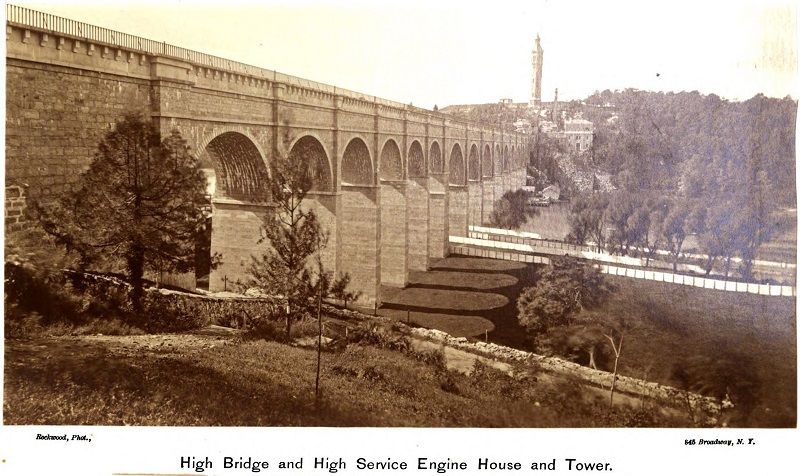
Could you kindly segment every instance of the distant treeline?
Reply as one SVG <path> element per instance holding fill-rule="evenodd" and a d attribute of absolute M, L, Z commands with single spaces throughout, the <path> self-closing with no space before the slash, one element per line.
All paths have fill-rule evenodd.
<path fill-rule="evenodd" d="M 596 93 L 587 99 L 586 115 L 597 124 L 593 154 L 595 165 L 611 173 L 618 190 L 611 195 L 580 198 L 573 202 L 570 239 L 579 242 L 593 240 L 616 253 L 626 254 L 634 247 L 644 249 L 648 259 L 659 249 L 668 249 L 676 264 L 686 235 L 697 234 L 701 249 L 709 257 L 704 266 L 709 273 L 717 258 L 722 258 L 724 274 L 728 276 L 734 256 L 742 259 L 738 272 L 746 279 L 751 279 L 753 262 L 761 245 L 770 240 L 783 228 L 781 209 L 795 206 L 795 124 L 797 103 L 790 98 L 776 99 L 758 95 L 744 102 L 733 102 L 697 93 L 658 93 L 631 90 Z"/>
<path fill-rule="evenodd" d="M 787 206 L 795 204 L 795 127 L 797 102 L 790 98 L 778 99 L 757 95 L 744 102 L 726 101 L 715 95 L 702 95 L 697 92 L 663 93 L 627 89 L 623 91 L 606 91 L 594 93 L 586 101 L 586 117 L 596 123 L 594 160 L 614 175 L 617 186 L 628 191 L 661 190 L 669 195 L 712 200 L 755 201 L 758 194 L 770 204 Z M 590 107 L 609 104 L 612 108 Z"/>

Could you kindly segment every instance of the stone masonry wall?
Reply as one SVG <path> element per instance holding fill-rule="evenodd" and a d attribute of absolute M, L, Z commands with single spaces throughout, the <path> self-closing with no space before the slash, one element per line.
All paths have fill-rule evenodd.
<path fill-rule="evenodd" d="M 406 200 L 405 191 L 406 187 L 404 183 L 397 183 L 391 182 L 381 184 L 380 188 L 381 228 L 380 252 L 381 268 L 381 284 L 396 287 L 404 287 L 408 281 L 408 274 L 407 255 L 408 251 L 407 238 L 408 229 Z"/>
<path fill-rule="evenodd" d="M 480 226 L 481 225 L 489 222 L 491 214 L 494 208 L 494 201 L 500 197 L 495 197 L 495 179 L 484 179 L 482 183 L 482 213 Z"/>
<path fill-rule="evenodd" d="M 213 218 L 211 244 L 211 255 L 221 253 L 221 264 L 211 272 L 209 287 L 211 291 L 233 290 L 236 282 L 246 283 L 252 254 L 257 254 L 264 245 L 259 245 L 258 241 L 261 236 L 262 217 L 270 210 L 265 206 L 240 204 L 216 199 L 212 204 L 213 210 Z"/>
<path fill-rule="evenodd" d="M 339 259 L 341 271 L 349 273 L 351 277 L 351 289 L 362 292 L 361 303 L 365 305 L 373 305 L 379 297 L 380 265 L 379 233 L 380 213 L 378 206 L 378 187 L 369 187 L 343 186 L 341 194 L 341 211 L 338 215 L 339 236 L 341 240 L 339 244 Z"/>
<path fill-rule="evenodd" d="M 6 103 L 6 184 L 14 183 L 27 185 L 29 198 L 48 199 L 70 190 L 91 162 L 100 140 L 127 113 L 139 112 L 147 114 L 150 101 L 150 87 L 147 81 L 89 71 L 8 59 L 6 73 L 7 98 Z"/>
<path fill-rule="evenodd" d="M 451 186 L 449 188 L 449 199 L 448 216 L 449 234 L 459 236 L 467 236 L 468 220 L 468 215 L 469 211 L 468 207 L 469 199 L 467 188 L 463 186 Z"/>
<path fill-rule="evenodd" d="M 428 192 L 425 185 L 428 179 L 422 178 L 410 179 L 406 191 L 408 214 L 408 270 L 424 271 L 428 269 L 429 237 L 429 207 Z"/>
<path fill-rule="evenodd" d="M 467 186 L 469 198 L 469 208 L 468 225 L 482 225 L 482 204 L 483 200 L 482 187 L 482 183 L 475 181 L 470 181 Z"/>
<path fill-rule="evenodd" d="M 24 224 L 24 216 L 26 205 L 25 189 L 21 186 L 17 185 L 10 185 L 5 187 L 5 229 L 8 231 L 17 231 L 23 228 Z"/>
<path fill-rule="evenodd" d="M 430 258 L 444 258 L 447 254 L 447 248 L 449 243 L 448 208 L 448 196 L 446 192 L 447 186 L 442 184 L 447 182 L 446 176 L 430 177 L 427 182 L 429 194 L 428 200 L 429 226 L 428 238 Z"/>

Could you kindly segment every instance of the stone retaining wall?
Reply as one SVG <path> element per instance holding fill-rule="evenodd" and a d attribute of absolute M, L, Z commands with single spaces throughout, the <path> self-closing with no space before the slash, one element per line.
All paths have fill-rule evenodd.
<path fill-rule="evenodd" d="M 439 330 L 431 329 L 414 328 L 409 331 L 413 335 L 438 342 L 450 347 L 481 355 L 493 359 L 515 363 L 536 365 L 546 372 L 577 378 L 589 385 L 609 389 L 614 375 L 610 373 L 590 368 L 555 357 L 547 357 L 491 343 L 471 342 L 462 337 L 457 338 Z M 672 407 L 685 408 L 687 399 L 696 413 L 706 415 L 708 424 L 714 424 L 722 408 L 722 403 L 715 399 L 653 382 L 617 375 L 615 390 L 631 395 L 652 399 Z"/>

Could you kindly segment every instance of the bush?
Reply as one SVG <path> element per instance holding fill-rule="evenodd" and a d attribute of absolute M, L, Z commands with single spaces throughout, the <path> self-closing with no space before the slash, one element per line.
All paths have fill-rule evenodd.
<path fill-rule="evenodd" d="M 148 329 L 152 331 L 177 331 L 193 329 L 212 324 L 248 330 L 254 330 L 277 315 L 279 300 L 270 298 L 215 298 L 176 292 L 162 292 L 151 289 L 145 296 L 143 307 Z"/>
<path fill-rule="evenodd" d="M 51 273 L 18 263 L 6 263 L 4 288 L 6 305 L 16 306 L 20 312 L 33 311 L 39 315 L 43 324 L 47 324 L 57 319 L 77 320 L 81 313 L 81 303 L 79 298 L 70 292 L 70 284 L 62 275 Z M 23 314 L 13 314 L 9 317 L 18 317 Z"/>
<path fill-rule="evenodd" d="M 41 323 L 42 317 L 39 313 L 33 312 L 28 313 L 20 311 L 18 307 L 13 305 L 6 305 L 5 311 L 4 330 L 6 339 L 12 339 L 31 338 L 40 336 L 43 332 L 43 328 Z"/>
<path fill-rule="evenodd" d="M 5 325 L 6 337 L 11 339 L 39 337 L 45 335 L 75 335 L 90 334 L 125 335 L 142 333 L 141 329 L 126 321 L 115 302 L 120 300 L 119 294 L 109 290 L 102 294 L 90 286 L 76 286 L 71 279 L 60 273 L 50 273 L 27 266 L 7 262 L 6 267 L 5 296 L 6 300 Z"/>
<path fill-rule="evenodd" d="M 410 351 L 410 344 L 406 336 L 399 334 L 386 325 L 378 325 L 371 322 L 366 325 L 358 327 L 348 334 L 348 342 L 405 352 Z"/>

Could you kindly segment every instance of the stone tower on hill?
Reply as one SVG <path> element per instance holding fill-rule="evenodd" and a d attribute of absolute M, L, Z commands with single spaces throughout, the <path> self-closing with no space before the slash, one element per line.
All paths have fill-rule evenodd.
<path fill-rule="evenodd" d="M 532 53 L 532 72 L 531 97 L 530 106 L 537 108 L 541 107 L 541 87 L 543 58 L 543 50 L 541 46 L 539 34 L 537 34 L 535 47 Z"/>

